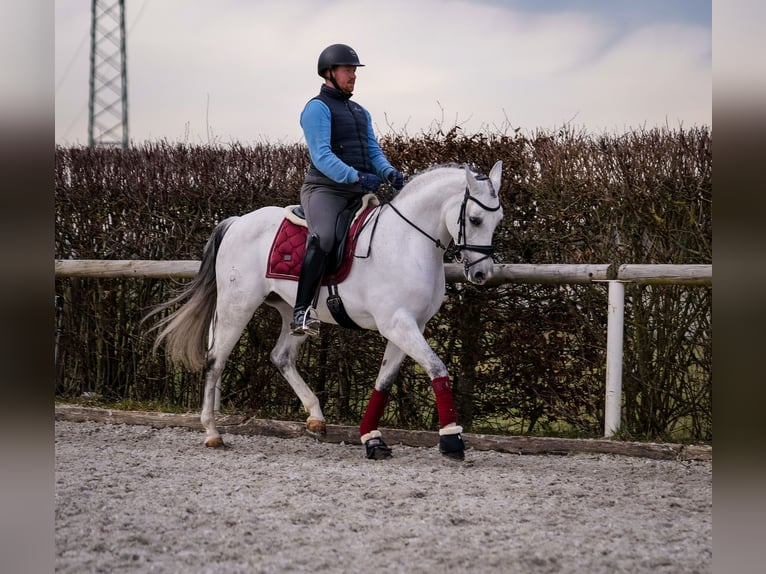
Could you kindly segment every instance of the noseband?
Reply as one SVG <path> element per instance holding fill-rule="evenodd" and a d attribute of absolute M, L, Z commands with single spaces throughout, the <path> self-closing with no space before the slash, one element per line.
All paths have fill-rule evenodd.
<path fill-rule="evenodd" d="M 488 258 L 492 258 L 494 253 L 494 249 L 492 245 L 474 245 L 461 243 L 467 236 L 465 231 L 466 227 L 466 209 L 468 201 L 472 201 L 486 211 L 494 212 L 500 209 L 500 203 L 494 207 L 489 207 L 471 195 L 468 187 L 466 186 L 463 200 L 458 218 L 459 232 L 456 244 L 451 247 L 444 245 L 438 238 L 434 238 L 411 221 L 404 216 L 391 202 L 387 203 L 401 218 L 411 226 L 430 239 L 439 248 L 445 251 L 448 257 L 453 258 L 459 261 L 463 262 L 466 275 L 471 267 Z M 472 251 L 484 254 L 484 256 L 470 263 L 462 257 L 462 251 Z M 484 175 L 480 174 L 474 177 L 477 181 L 489 179 Z"/>
<path fill-rule="evenodd" d="M 494 212 L 500 209 L 500 203 L 493 208 L 487 206 L 471 195 L 467 186 L 465 192 L 458 219 L 459 229 L 458 239 L 456 245 L 452 248 L 455 253 L 455 258 L 464 263 L 464 269 L 467 276 L 470 267 L 488 258 L 493 258 L 494 250 L 493 245 L 473 245 L 462 243 L 463 239 L 467 237 L 465 230 L 466 224 L 466 208 L 469 200 L 474 202 L 486 211 Z M 484 256 L 470 263 L 467 260 L 463 260 L 462 251 L 472 251 L 484 254 Z M 485 179 L 489 179 L 485 176 L 477 176 L 476 180 Z"/>

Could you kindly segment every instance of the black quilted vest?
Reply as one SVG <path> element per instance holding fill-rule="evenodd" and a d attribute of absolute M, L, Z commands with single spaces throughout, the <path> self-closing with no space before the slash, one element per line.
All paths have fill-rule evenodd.
<path fill-rule="evenodd" d="M 369 157 L 368 144 L 368 123 L 366 113 L 360 105 L 349 100 L 350 96 L 339 90 L 323 85 L 318 96 L 312 99 L 318 99 L 327 105 L 331 113 L 331 149 L 343 162 L 361 172 L 374 173 Z M 316 167 L 312 164 L 313 171 L 319 172 Z"/>

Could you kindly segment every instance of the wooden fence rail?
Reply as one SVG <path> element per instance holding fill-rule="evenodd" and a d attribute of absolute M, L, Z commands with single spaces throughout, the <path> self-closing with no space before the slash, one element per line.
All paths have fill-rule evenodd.
<path fill-rule="evenodd" d="M 486 285 L 498 285 L 506 283 L 543 284 L 583 284 L 608 282 L 608 308 L 605 417 L 604 437 L 611 437 L 619 429 L 621 422 L 624 313 L 624 283 L 667 285 L 712 286 L 712 265 L 632 264 L 615 265 L 611 264 L 495 264 L 493 276 Z M 199 268 L 200 260 L 152 261 L 126 260 L 55 260 L 55 277 L 126 278 L 194 278 Z M 465 282 L 462 265 L 456 264 L 445 264 L 445 276 L 448 282 Z"/>
<path fill-rule="evenodd" d="M 712 286 L 712 265 L 679 265 L 665 264 L 657 265 L 625 264 L 617 266 L 613 264 L 495 264 L 493 276 L 487 284 L 496 285 L 507 283 L 546 284 L 587 284 L 592 282 L 613 280 L 645 284 L 664 284 Z M 153 261 L 129 260 L 60 260 L 55 260 L 55 277 L 127 278 L 194 278 L 201 262 L 194 260 Z M 448 282 L 465 282 L 462 265 L 456 264 L 445 264 L 445 275 Z"/>

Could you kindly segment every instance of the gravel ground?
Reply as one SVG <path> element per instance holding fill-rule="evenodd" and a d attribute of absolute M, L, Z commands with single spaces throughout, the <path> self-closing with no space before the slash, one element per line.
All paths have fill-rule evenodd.
<path fill-rule="evenodd" d="M 394 446 L 394 458 L 383 461 L 366 461 L 361 445 L 323 443 L 310 438 L 285 439 L 265 436 L 223 435 L 228 447 L 220 450 L 202 448 L 199 433 L 177 428 L 57 421 L 55 425 L 55 572 L 263 573 L 309 572 L 316 573 L 558 573 L 699 573 L 712 571 L 712 462 L 651 460 L 613 455 L 520 455 L 468 449 L 464 463 L 443 459 L 436 449 Z"/>

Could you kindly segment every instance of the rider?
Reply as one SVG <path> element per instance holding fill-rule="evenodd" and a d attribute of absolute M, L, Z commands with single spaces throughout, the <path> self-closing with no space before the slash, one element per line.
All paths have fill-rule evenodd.
<path fill-rule="evenodd" d="M 320 322 L 311 316 L 309 311 L 323 274 L 327 256 L 335 244 L 336 220 L 341 212 L 364 194 L 376 191 L 382 180 L 387 180 L 397 191 L 403 187 L 403 175 L 388 162 L 373 132 L 371 116 L 365 108 L 350 100 L 355 84 L 357 67 L 363 66 L 354 50 L 345 44 L 333 44 L 323 50 L 318 59 L 318 74 L 325 80 L 318 95 L 308 102 L 301 113 L 300 120 L 310 155 L 311 163 L 304 180 L 300 196 L 308 227 L 308 239 L 299 279 L 291 331 L 295 335 L 318 335 Z"/>

